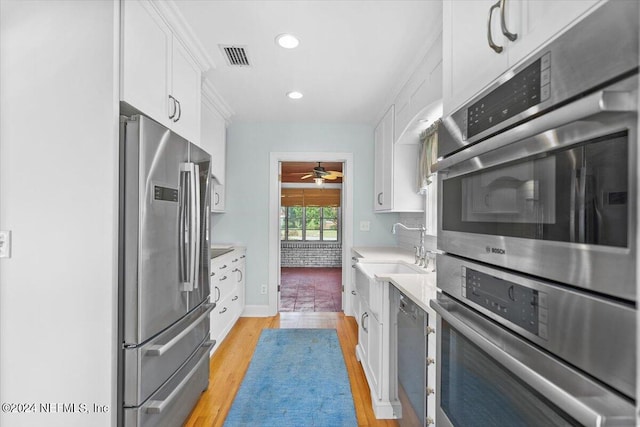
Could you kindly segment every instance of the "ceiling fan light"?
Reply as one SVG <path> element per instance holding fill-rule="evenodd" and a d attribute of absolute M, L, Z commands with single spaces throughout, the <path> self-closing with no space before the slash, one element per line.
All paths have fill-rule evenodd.
<path fill-rule="evenodd" d="M 315 183 L 318 185 L 322 185 L 324 181 L 324 179 L 320 177 L 315 177 L 317 178 L 314 178 Z"/>

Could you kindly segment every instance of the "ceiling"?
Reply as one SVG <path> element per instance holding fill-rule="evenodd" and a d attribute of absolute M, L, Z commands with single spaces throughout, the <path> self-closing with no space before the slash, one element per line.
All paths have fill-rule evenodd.
<path fill-rule="evenodd" d="M 281 167 L 281 182 L 286 183 L 314 183 L 312 176 L 303 180 L 300 177 L 310 174 L 313 168 L 318 166 L 318 162 L 282 162 Z M 340 162 L 321 162 L 321 166 L 324 167 L 326 171 L 334 171 L 343 172 L 343 164 Z M 342 178 L 339 177 L 334 180 L 326 180 L 326 183 L 342 183 Z"/>
<path fill-rule="evenodd" d="M 279 122 L 376 123 L 399 89 L 409 76 L 408 72 L 441 30 L 442 0 L 408 0 L 264 1 L 175 0 L 175 4 L 216 65 L 205 74 L 234 113 L 232 122 Z M 251 67 L 229 67 L 219 44 L 245 46 Z M 295 49 L 284 49 L 275 44 L 275 37 L 283 33 L 292 33 L 300 39 L 300 45 Z M 293 90 L 303 92 L 304 98 L 292 101 L 284 95 Z"/>

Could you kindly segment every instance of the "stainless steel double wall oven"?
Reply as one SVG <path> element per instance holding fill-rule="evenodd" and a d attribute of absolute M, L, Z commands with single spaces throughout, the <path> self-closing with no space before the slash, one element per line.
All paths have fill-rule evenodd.
<path fill-rule="evenodd" d="M 443 122 L 451 135 L 441 143 L 438 164 L 440 189 L 438 247 L 445 254 L 438 257 L 438 300 L 431 303 L 438 314 L 438 424 L 460 426 L 503 425 L 635 425 L 636 373 L 636 238 L 638 159 L 637 109 L 638 99 L 638 1 L 613 1 L 607 2 L 511 70 Z"/>

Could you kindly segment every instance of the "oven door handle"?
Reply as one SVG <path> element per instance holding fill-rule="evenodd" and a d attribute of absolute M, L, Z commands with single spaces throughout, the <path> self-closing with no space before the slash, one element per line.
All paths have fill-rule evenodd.
<path fill-rule="evenodd" d="M 472 145 L 467 148 L 437 162 L 437 171 L 444 171 L 448 168 L 462 162 L 469 160 L 517 141 L 525 139 L 555 128 L 602 113 L 637 112 L 636 99 L 634 92 L 626 91 L 611 91 L 603 90 L 587 96 L 553 111 L 531 120 L 520 126 L 516 126 L 502 133 L 483 141 L 479 144 Z M 483 165 L 479 164 L 471 171 L 481 169 Z M 505 162 L 518 159 L 505 159 Z"/>
<path fill-rule="evenodd" d="M 633 417 L 633 406 L 629 408 L 629 417 L 621 414 L 620 406 L 615 403 L 607 402 L 616 408 L 606 412 L 611 412 L 616 415 L 605 414 L 588 403 L 603 404 L 597 399 L 588 400 L 594 396 L 587 396 L 583 399 L 564 390 L 526 365 L 509 353 L 505 345 L 500 345 L 477 331 L 483 329 L 480 324 L 475 325 L 474 320 L 464 316 L 464 321 L 455 314 L 458 303 L 451 301 L 437 301 L 432 299 L 430 304 L 440 317 L 508 370 L 576 420 L 586 426 L 603 427 L 607 425 L 632 425 L 636 421 Z M 493 325 L 490 321 L 486 323 Z"/>

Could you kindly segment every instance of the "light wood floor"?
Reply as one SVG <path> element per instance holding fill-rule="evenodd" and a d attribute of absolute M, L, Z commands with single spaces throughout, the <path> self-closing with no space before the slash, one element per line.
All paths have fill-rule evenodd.
<path fill-rule="evenodd" d="M 189 427 L 199 427 L 222 426 L 249 364 L 262 329 L 269 328 L 331 328 L 337 330 L 350 380 L 358 426 L 394 427 L 398 424 L 393 420 L 377 420 L 373 413 L 370 398 L 370 392 L 361 366 L 355 356 L 355 347 L 357 343 L 357 325 L 353 317 L 348 317 L 341 313 L 290 312 L 267 318 L 240 318 L 234 327 L 211 359 L 209 388 L 201 397 L 184 426 Z"/>

